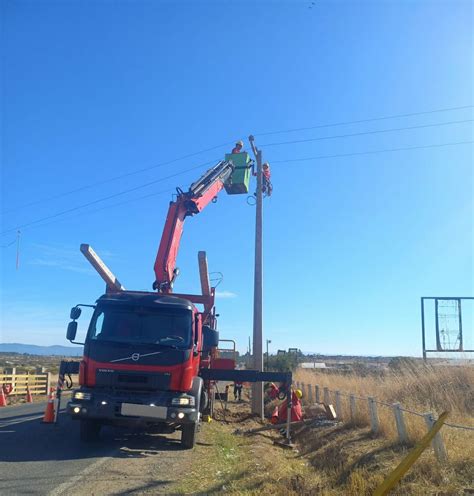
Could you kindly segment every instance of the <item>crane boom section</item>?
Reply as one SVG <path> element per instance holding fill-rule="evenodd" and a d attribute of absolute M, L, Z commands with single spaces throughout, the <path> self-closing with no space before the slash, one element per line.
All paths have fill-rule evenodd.
<path fill-rule="evenodd" d="M 192 184 L 187 193 L 177 188 L 178 194 L 176 200 L 171 202 L 169 208 L 158 251 L 154 266 L 155 278 L 154 289 L 164 293 L 172 293 L 174 280 L 178 273 L 176 262 L 183 230 L 184 222 L 186 217 L 195 215 L 202 211 L 209 203 L 215 199 L 224 186 L 225 181 L 229 178 L 234 169 L 232 162 L 223 160 L 209 170 L 197 181 Z"/>

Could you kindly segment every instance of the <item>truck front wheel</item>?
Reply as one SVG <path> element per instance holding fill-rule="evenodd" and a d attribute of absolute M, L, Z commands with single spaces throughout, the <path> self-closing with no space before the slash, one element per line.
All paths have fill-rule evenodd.
<path fill-rule="evenodd" d="M 186 449 L 192 449 L 196 443 L 197 423 L 198 422 L 190 424 L 182 424 L 181 445 Z"/>
<path fill-rule="evenodd" d="M 98 441 L 101 428 L 101 424 L 96 421 L 88 419 L 80 419 L 80 441 L 87 443 Z"/>

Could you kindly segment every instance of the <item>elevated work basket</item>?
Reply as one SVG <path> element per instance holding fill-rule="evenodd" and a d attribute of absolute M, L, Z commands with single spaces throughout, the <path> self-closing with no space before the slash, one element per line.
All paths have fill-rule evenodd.
<path fill-rule="evenodd" d="M 249 191 L 249 186 L 251 171 L 251 161 L 250 156 L 245 152 L 240 153 L 230 154 L 225 154 L 225 160 L 232 161 L 235 168 L 233 172 L 224 185 L 227 193 L 230 194 L 247 194 Z"/>

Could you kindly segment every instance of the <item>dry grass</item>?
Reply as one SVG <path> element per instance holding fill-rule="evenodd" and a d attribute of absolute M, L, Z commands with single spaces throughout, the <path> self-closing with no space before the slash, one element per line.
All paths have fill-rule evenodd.
<path fill-rule="evenodd" d="M 314 370 L 298 370 L 294 378 L 300 382 L 329 388 L 332 392 L 338 390 L 342 393 L 351 393 L 363 397 L 371 396 L 390 404 L 398 402 L 404 407 L 421 413 L 432 412 L 436 415 L 446 410 L 450 411 L 449 423 L 474 426 L 474 367 L 444 367 L 421 364 L 413 365 L 397 371 L 387 371 L 361 376 L 356 373 L 331 373 Z M 347 423 L 328 436 L 321 433 L 308 434 L 300 441 L 308 456 L 315 456 L 314 467 L 332 474 L 332 484 L 343 484 L 347 494 L 370 494 L 381 473 L 387 473 L 401 458 L 406 448 L 399 446 L 395 420 L 391 408 L 379 404 L 378 411 L 381 429 L 379 438 L 374 439 L 369 432 L 370 419 L 366 401 L 357 400 L 357 422 L 350 422 L 349 399 L 344 395 L 342 399 L 343 420 Z M 445 426 L 442 433 L 450 461 L 442 467 L 435 460 L 431 452 L 425 453 L 404 480 L 404 494 L 431 494 L 429 487 L 444 487 L 442 494 L 456 494 L 474 485 L 474 431 L 456 429 Z M 420 439 L 426 432 L 424 419 L 405 412 L 405 420 L 411 444 Z M 335 402 L 333 392 L 330 401 Z"/>
<path fill-rule="evenodd" d="M 276 432 L 264 432 L 253 436 L 235 435 L 235 429 L 246 430 L 261 426 L 261 423 L 249 414 L 249 402 L 239 403 L 229 402 L 229 410 L 226 414 L 226 421 L 214 421 L 209 424 L 204 424 L 200 433 L 191 466 L 185 468 L 186 477 L 169 489 L 169 494 L 192 494 L 206 496 L 225 494 L 240 496 L 309 496 L 315 494 L 330 495 L 322 490 L 322 481 L 303 458 L 298 457 L 292 450 L 283 449 L 274 445 L 273 440 L 281 438 Z M 223 419 L 222 413 L 216 411 L 218 417 Z"/>

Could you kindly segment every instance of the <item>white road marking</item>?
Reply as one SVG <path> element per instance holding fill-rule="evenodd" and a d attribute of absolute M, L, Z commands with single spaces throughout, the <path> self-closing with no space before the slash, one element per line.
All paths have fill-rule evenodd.
<path fill-rule="evenodd" d="M 67 481 L 58 486 L 49 493 L 48 496 L 60 496 L 68 493 L 68 491 L 74 487 L 79 487 L 82 479 L 86 478 L 89 475 L 98 469 L 104 464 L 111 459 L 113 454 L 119 450 L 114 449 L 107 455 L 105 455 L 92 464 L 87 467 L 81 472 L 71 478 Z"/>
<path fill-rule="evenodd" d="M 44 414 L 39 414 L 41 415 L 37 415 L 20 419 L 16 419 L 8 421 L 0 421 L 0 428 L 12 426 L 11 425 L 19 424 L 25 422 L 27 422 L 38 419 L 43 418 Z"/>

